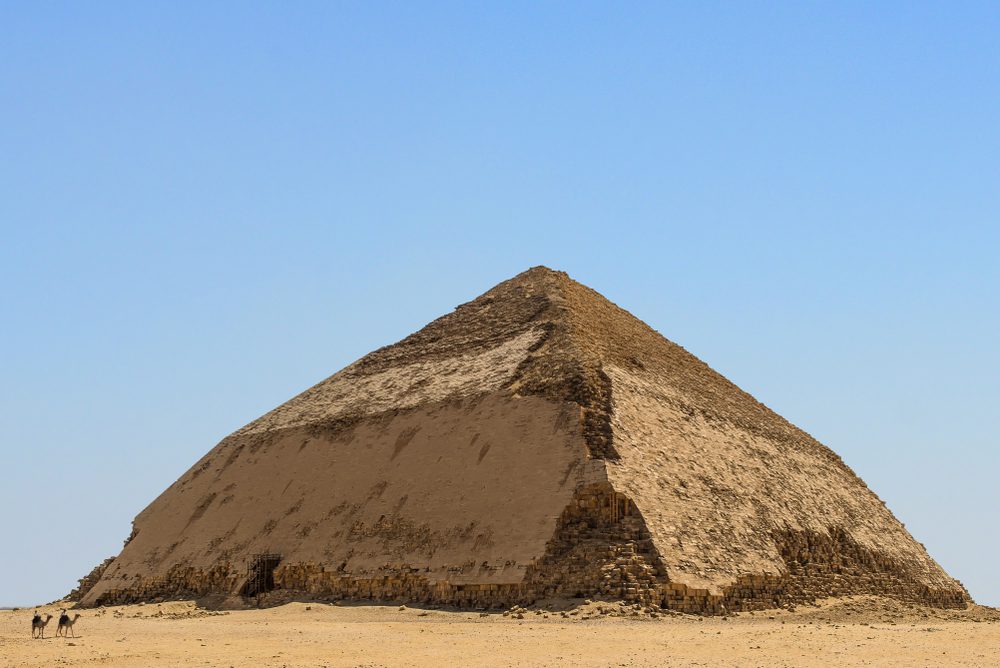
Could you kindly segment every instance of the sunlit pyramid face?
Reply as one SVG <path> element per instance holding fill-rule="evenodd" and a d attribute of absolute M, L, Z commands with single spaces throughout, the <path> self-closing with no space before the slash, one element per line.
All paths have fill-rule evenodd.
<path fill-rule="evenodd" d="M 487 606 L 529 602 L 544 597 L 604 596 L 698 613 L 773 607 L 820 596 L 875 593 L 942 606 L 963 606 L 969 597 L 928 555 L 870 490 L 833 452 L 762 405 L 693 356 L 605 298 L 560 272 L 537 267 L 506 281 L 398 343 L 375 351 L 225 438 L 137 517 L 128 544 L 82 594 L 84 605 L 188 596 L 219 605 L 298 598 L 370 598 Z"/>

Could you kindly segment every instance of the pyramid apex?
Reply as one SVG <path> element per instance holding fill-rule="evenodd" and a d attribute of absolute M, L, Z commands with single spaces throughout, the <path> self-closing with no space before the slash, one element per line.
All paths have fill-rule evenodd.
<path fill-rule="evenodd" d="M 514 276 L 511 280 L 518 281 L 535 280 L 559 277 L 565 278 L 569 278 L 566 272 L 552 269 L 544 265 L 536 265 Z"/>
<path fill-rule="evenodd" d="M 557 270 L 552 269 L 544 265 L 536 265 L 522 272 L 522 275 L 541 274 L 560 274 L 565 275 L 565 272 Z"/>
<path fill-rule="evenodd" d="M 493 298 L 501 294 L 524 296 L 541 294 L 552 295 L 562 292 L 566 285 L 576 282 L 565 272 L 560 270 L 556 270 L 544 265 L 538 265 L 529 268 L 495 285 L 480 296 Z"/>

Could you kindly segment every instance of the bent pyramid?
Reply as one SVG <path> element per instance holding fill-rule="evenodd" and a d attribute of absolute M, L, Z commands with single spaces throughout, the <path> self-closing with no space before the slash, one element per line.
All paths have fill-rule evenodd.
<path fill-rule="evenodd" d="M 704 613 L 766 608 L 832 595 L 879 594 L 946 607 L 965 607 L 970 598 L 838 456 L 633 316 L 562 273 L 539 266 L 508 280 L 396 344 L 375 351 L 224 439 L 141 513 L 124 548 L 83 595 L 82 606 L 193 596 L 221 606 L 241 595 L 268 599 L 353 597 L 488 606 L 522 603 L 545 597 L 603 596 Z"/>

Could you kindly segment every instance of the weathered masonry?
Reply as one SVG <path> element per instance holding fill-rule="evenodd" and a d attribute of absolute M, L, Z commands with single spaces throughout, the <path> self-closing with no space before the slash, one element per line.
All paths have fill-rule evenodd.
<path fill-rule="evenodd" d="M 947 607 L 966 606 L 966 590 L 940 568 L 875 495 L 833 452 L 759 403 L 694 357 L 596 293 L 558 272 L 536 267 L 496 287 L 396 344 L 377 350 L 227 437 L 140 514 L 121 554 L 81 585 L 82 605 L 195 596 L 217 606 L 286 600 L 349 598 L 442 603 L 474 607 L 504 606 L 553 597 L 606 597 L 707 614 L 772 607 L 828 596 L 870 593 Z"/>

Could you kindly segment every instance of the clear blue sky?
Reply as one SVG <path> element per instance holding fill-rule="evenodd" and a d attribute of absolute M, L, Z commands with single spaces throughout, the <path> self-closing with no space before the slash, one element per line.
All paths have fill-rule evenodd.
<path fill-rule="evenodd" d="M 104 557 L 117 553 L 135 515 L 223 436 L 365 353 L 398 339 L 504 279 L 538 263 L 567 271 L 640 317 L 840 453 L 979 602 L 1000 605 L 997 418 L 1000 399 L 1000 6 L 996 3 L 492 3 L 97 3 L 4 2 L 0 7 L 0 445 L 1 606 L 56 599 Z"/>

